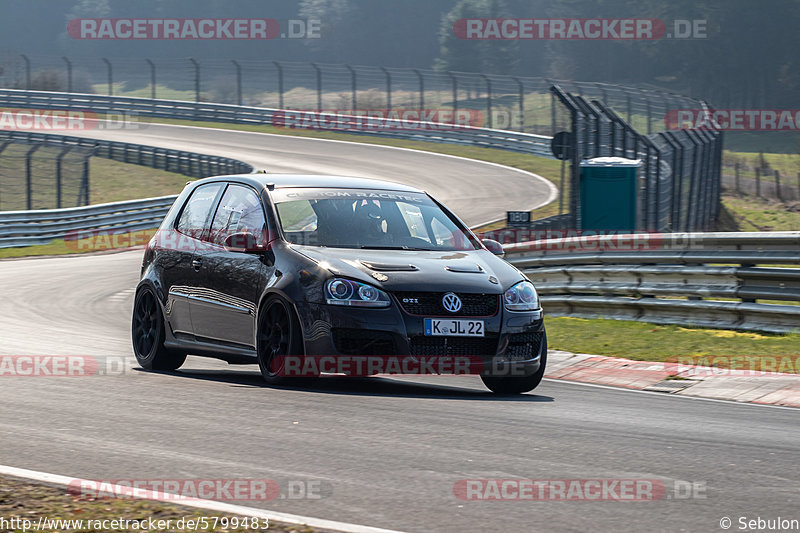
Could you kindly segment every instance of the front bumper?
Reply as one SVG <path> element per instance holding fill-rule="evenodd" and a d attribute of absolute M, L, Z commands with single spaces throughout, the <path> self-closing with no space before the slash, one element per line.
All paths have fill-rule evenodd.
<path fill-rule="evenodd" d="M 539 369 L 546 347 L 546 339 L 542 311 L 524 312 L 510 312 L 501 307 L 493 317 L 449 317 L 484 321 L 485 337 L 462 337 L 424 336 L 424 316 L 409 315 L 394 302 L 390 307 L 379 309 L 365 309 L 322 304 L 298 304 L 298 313 L 301 319 L 306 355 L 344 357 L 389 357 L 423 359 L 459 358 L 470 362 L 469 373 L 487 375 L 531 375 Z"/>

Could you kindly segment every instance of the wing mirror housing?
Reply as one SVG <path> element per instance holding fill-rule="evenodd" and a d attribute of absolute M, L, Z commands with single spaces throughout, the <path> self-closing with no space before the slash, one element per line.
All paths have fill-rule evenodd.
<path fill-rule="evenodd" d="M 495 240 L 491 239 L 482 239 L 481 242 L 485 248 L 494 254 L 498 256 L 503 257 L 505 254 L 503 247 L 501 243 Z"/>
<path fill-rule="evenodd" d="M 250 232 L 241 232 L 228 235 L 224 241 L 224 246 L 227 251 L 241 253 L 262 253 L 268 251 L 270 245 L 259 245 L 256 235 Z"/>

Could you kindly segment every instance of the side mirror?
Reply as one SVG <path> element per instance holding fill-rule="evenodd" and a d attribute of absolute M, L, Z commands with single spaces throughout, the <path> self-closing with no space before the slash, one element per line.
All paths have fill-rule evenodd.
<path fill-rule="evenodd" d="M 259 245 L 255 234 L 249 232 L 233 233 L 224 239 L 224 246 L 227 251 L 242 253 L 259 253 L 267 250 L 266 246 Z"/>
<path fill-rule="evenodd" d="M 498 256 L 503 257 L 505 254 L 503 247 L 501 243 L 495 240 L 491 239 L 482 239 L 481 242 L 489 251 Z"/>

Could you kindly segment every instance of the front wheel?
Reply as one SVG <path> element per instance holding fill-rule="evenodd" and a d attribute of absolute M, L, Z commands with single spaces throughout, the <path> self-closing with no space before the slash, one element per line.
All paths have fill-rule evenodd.
<path fill-rule="evenodd" d="M 186 354 L 167 349 L 164 345 L 164 321 L 160 306 L 153 291 L 149 287 L 144 287 L 136 294 L 132 319 L 132 340 L 135 358 L 141 367 L 148 370 L 172 371 L 177 369 L 185 362 Z"/>
<path fill-rule="evenodd" d="M 284 299 L 278 296 L 273 296 L 264 305 L 259 314 L 257 344 L 258 363 L 264 380 L 270 384 L 280 384 L 287 382 L 286 371 L 287 357 L 301 356 L 302 346 L 300 325 L 292 308 Z"/>
<path fill-rule="evenodd" d="M 543 378 L 545 372 L 547 357 L 547 340 L 546 335 L 542 338 L 541 357 L 540 365 L 535 373 L 525 376 L 480 376 L 486 387 L 496 394 L 519 394 L 531 391 L 537 387 Z"/>

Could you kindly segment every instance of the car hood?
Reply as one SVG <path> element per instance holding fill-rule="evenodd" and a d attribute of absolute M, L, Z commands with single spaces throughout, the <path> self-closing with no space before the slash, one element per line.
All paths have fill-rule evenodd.
<path fill-rule="evenodd" d="M 454 251 L 368 250 L 302 246 L 294 245 L 293 249 L 309 258 L 334 275 L 355 279 L 392 291 L 447 291 L 481 293 L 501 293 L 525 277 L 514 267 L 499 257 L 486 250 Z"/>

